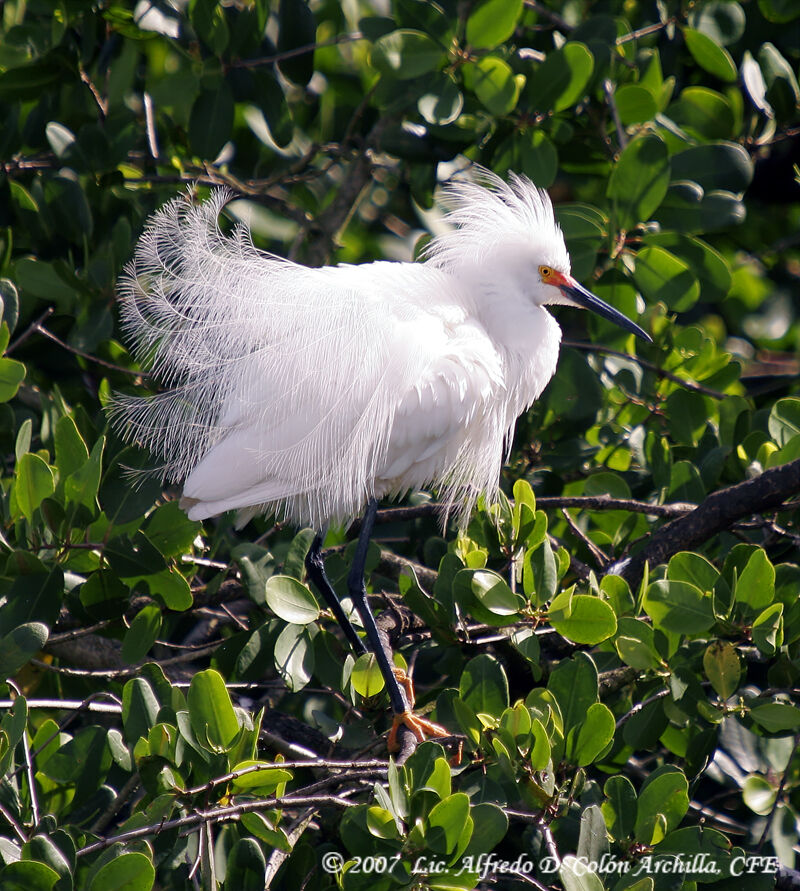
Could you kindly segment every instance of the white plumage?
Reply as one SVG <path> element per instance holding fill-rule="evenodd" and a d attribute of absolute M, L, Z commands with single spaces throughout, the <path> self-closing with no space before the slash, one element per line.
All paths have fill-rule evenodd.
<path fill-rule="evenodd" d="M 504 449 L 518 415 L 538 397 L 555 371 L 561 330 L 544 306 L 555 302 L 589 306 L 642 335 L 641 329 L 585 291 L 569 275 L 571 264 L 548 197 L 523 177 L 511 176 L 509 184 L 484 171 L 478 180 L 458 183 L 445 190 L 452 230 L 432 240 L 421 263 L 379 262 L 314 269 L 256 250 L 242 225 L 230 236 L 222 235 L 216 218 L 231 195 L 221 190 L 200 206 L 181 196 L 152 216 L 119 285 L 123 326 L 137 356 L 167 388 L 153 398 L 118 397 L 112 415 L 125 436 L 160 455 L 164 477 L 184 482 L 183 503 L 194 520 L 236 508 L 243 519 L 262 512 L 318 529 L 359 515 L 369 499 L 434 486 L 446 511 L 452 506 L 464 522 L 479 492 L 496 495 Z"/>

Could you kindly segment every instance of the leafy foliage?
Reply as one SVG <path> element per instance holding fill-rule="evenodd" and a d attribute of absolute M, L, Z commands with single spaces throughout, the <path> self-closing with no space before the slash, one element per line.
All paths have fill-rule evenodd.
<path fill-rule="evenodd" d="M 192 0 L 189 4 L 6 0 L 0 23 L 0 403 L 3 455 L 0 585 L 0 886 L 5 889 L 432 888 L 518 887 L 521 873 L 541 889 L 768 888 L 792 877 L 800 806 L 799 601 L 800 392 L 797 363 L 800 190 L 796 181 L 800 7 L 789 0 L 676 4 L 397 0 L 393 4 Z M 401 764 L 385 759 L 386 697 L 369 656 L 356 662 L 304 578 L 311 532 L 280 528 L 264 517 L 237 531 L 229 518 L 194 524 L 144 471 L 150 458 L 116 439 L 102 411 L 112 391 L 146 387 L 115 328 L 114 284 L 147 215 L 186 184 L 234 186 L 231 217 L 248 220 L 258 245 L 309 263 L 412 257 L 423 229 L 435 224 L 434 187 L 469 161 L 523 173 L 552 192 L 578 277 L 654 334 L 650 347 L 599 319 L 559 313 L 566 334 L 558 375 L 518 427 L 499 505 L 480 505 L 466 534 L 440 536 L 427 492 L 410 495 L 410 513 L 385 512 L 368 564 L 371 588 L 394 606 L 378 618 L 417 677 L 417 705 L 453 733 L 456 743 L 424 742 Z M 343 595 L 349 556 L 345 529 L 328 532 L 327 572 Z"/>

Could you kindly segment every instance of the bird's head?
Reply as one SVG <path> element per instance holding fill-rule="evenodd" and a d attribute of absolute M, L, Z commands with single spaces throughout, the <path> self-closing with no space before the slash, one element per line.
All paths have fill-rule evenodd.
<path fill-rule="evenodd" d="M 471 179 L 452 183 L 444 190 L 443 203 L 448 209 L 447 220 L 454 228 L 435 237 L 425 249 L 427 262 L 457 274 L 473 274 L 481 269 L 499 283 L 509 283 L 527 299 L 539 305 L 566 305 L 587 309 L 648 341 L 650 337 L 642 328 L 580 284 L 571 274 L 571 266 L 562 231 L 556 222 L 551 201 L 546 191 L 538 188 L 527 177 L 510 173 L 508 183 L 488 170 L 478 168 Z"/>

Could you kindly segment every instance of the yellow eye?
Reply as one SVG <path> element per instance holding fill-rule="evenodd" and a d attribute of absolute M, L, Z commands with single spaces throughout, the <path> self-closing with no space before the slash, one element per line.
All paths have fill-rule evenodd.
<path fill-rule="evenodd" d="M 553 271 L 550 267 L 546 266 L 540 266 L 539 271 L 542 281 L 545 281 L 552 275 Z"/>

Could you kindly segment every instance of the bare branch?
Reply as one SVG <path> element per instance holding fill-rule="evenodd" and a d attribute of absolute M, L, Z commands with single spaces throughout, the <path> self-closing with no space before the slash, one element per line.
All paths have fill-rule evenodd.
<path fill-rule="evenodd" d="M 631 558 L 617 562 L 605 571 L 621 575 L 635 586 L 641 578 L 645 564 L 656 565 L 664 562 L 679 551 L 693 548 L 732 526 L 736 521 L 756 513 L 781 509 L 784 501 L 800 492 L 800 458 L 786 464 L 766 470 L 756 478 L 733 485 L 710 494 L 703 503 L 686 515 L 671 521 L 652 534 L 643 548 Z"/>

